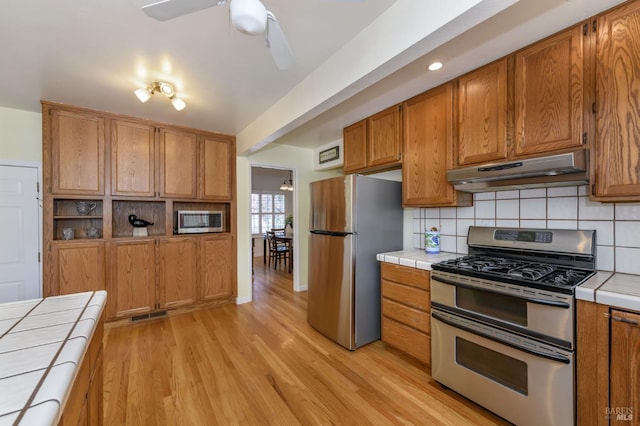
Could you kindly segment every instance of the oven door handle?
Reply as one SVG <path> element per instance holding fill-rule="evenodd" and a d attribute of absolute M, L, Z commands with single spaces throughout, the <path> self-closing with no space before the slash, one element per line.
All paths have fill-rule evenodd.
<path fill-rule="evenodd" d="M 532 297 L 524 296 L 510 293 L 506 293 L 496 292 L 502 294 L 506 294 L 512 297 L 519 298 L 531 303 L 562 308 L 564 309 L 568 309 L 572 306 L 565 302 L 540 299 Z M 476 290 L 491 291 L 480 287 L 477 287 L 470 285 L 460 283 L 439 277 L 433 277 L 432 275 L 431 280 L 433 281 L 437 281 L 442 283 L 465 288 Z"/>
<path fill-rule="evenodd" d="M 539 357 L 559 362 L 565 364 L 570 364 L 571 360 L 568 358 L 558 355 L 554 355 L 537 351 L 497 339 L 491 336 L 486 335 L 464 326 L 455 323 L 443 317 L 436 312 L 432 312 L 430 316 L 452 327 L 460 329 L 480 337 L 482 337 L 527 353 Z"/>

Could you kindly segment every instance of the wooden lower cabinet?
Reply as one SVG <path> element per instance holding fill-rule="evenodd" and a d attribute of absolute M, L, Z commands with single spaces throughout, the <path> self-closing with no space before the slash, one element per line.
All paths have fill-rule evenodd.
<path fill-rule="evenodd" d="M 87 396 L 89 392 L 90 376 L 90 363 L 86 355 L 81 364 L 65 406 L 59 425 L 67 426 L 68 425 L 84 425 L 88 424 L 88 400 Z"/>
<path fill-rule="evenodd" d="M 382 341 L 430 366 L 430 276 L 429 271 L 381 262 L 381 290 L 382 316 L 381 320 L 382 336 Z"/>
<path fill-rule="evenodd" d="M 53 288 L 45 289 L 45 295 L 54 295 L 101 290 L 105 290 L 105 245 L 103 241 L 83 242 L 66 242 L 51 242 L 52 262 L 53 266 L 52 277 Z"/>
<path fill-rule="evenodd" d="M 196 238 L 177 238 L 160 240 L 159 246 L 160 252 L 159 260 L 160 264 L 160 282 L 158 288 L 159 292 L 158 299 L 159 308 L 168 308 L 181 306 L 194 303 L 197 299 L 197 256 L 198 246 Z"/>
<path fill-rule="evenodd" d="M 104 313 L 103 313 L 80 365 L 79 370 L 67 399 L 59 424 L 63 426 L 74 425 L 72 426 L 85 425 L 94 426 L 103 424 L 103 348 Z"/>
<path fill-rule="evenodd" d="M 213 300 L 231 298 L 235 293 L 234 245 L 232 235 L 218 235 L 133 239 L 122 240 L 112 243 L 111 252 L 111 281 L 110 302 L 112 318 L 121 318 L 147 314 L 154 311 L 176 308 Z"/>
<path fill-rule="evenodd" d="M 101 347 L 99 353 L 99 357 L 96 359 L 96 363 L 90 379 L 89 388 L 87 396 L 87 401 L 88 405 L 87 409 L 88 425 L 101 425 L 103 422 L 104 411 L 103 404 L 103 352 Z"/>
<path fill-rule="evenodd" d="M 155 308 L 156 294 L 156 257 L 155 253 L 156 239 L 133 240 L 113 242 L 111 249 L 111 286 L 109 299 L 113 317 L 126 317 L 149 313 Z"/>
<path fill-rule="evenodd" d="M 201 292 L 200 296 L 201 300 L 205 301 L 228 297 L 231 297 L 234 293 L 234 285 L 233 275 L 235 272 L 233 266 L 235 262 L 233 260 L 233 240 L 231 235 L 221 235 L 219 236 L 209 236 L 201 238 L 200 256 Z"/>
<path fill-rule="evenodd" d="M 629 312 L 612 309 L 611 314 L 610 361 L 610 390 L 611 424 L 639 424 L 640 408 L 640 313 Z"/>
<path fill-rule="evenodd" d="M 625 311 L 605 305 L 578 300 L 577 311 L 577 424 L 582 425 L 639 424 L 638 417 L 640 410 L 640 312 Z"/>
<path fill-rule="evenodd" d="M 608 425 L 609 423 L 605 416 L 605 411 L 608 406 L 608 369 L 609 331 L 608 306 L 598 304 L 577 299 L 576 316 L 576 377 L 577 384 L 576 389 L 577 412 L 576 419 L 578 425 Z"/>

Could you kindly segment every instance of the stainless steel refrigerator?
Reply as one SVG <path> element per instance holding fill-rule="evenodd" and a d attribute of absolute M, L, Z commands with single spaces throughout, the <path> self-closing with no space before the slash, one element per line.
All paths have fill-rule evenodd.
<path fill-rule="evenodd" d="M 309 247 L 308 305 L 308 323 L 321 333 L 348 349 L 353 350 L 368 343 L 380 339 L 380 270 L 376 257 L 377 253 L 401 250 L 403 241 L 402 183 L 358 175 L 349 175 L 310 183 L 311 212 Z"/>

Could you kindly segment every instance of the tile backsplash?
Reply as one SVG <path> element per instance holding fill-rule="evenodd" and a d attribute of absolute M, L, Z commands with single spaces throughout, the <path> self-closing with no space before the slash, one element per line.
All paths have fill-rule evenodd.
<path fill-rule="evenodd" d="M 587 194 L 587 186 L 565 187 L 480 193 L 474 194 L 474 203 L 473 207 L 443 208 L 413 208 L 413 247 L 425 249 L 424 230 L 435 226 L 441 231 L 441 251 L 467 253 L 466 238 L 469 226 L 498 226 L 522 228 L 577 229 L 595 229 L 597 249 L 596 257 L 598 269 L 640 275 L 640 203 L 602 203 L 590 201 Z"/>

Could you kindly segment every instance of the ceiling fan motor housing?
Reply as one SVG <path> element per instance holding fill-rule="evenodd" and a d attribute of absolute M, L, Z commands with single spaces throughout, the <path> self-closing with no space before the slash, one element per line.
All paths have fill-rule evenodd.
<path fill-rule="evenodd" d="M 230 7 L 231 21 L 234 27 L 238 30 L 246 34 L 253 35 L 257 35 L 261 34 L 265 31 L 267 22 L 267 12 L 265 6 L 258 0 L 231 0 L 229 7 Z"/>

